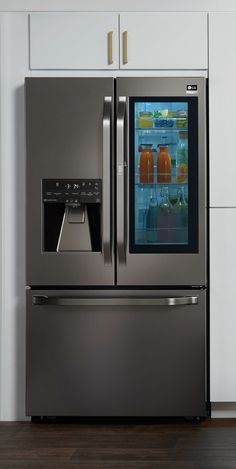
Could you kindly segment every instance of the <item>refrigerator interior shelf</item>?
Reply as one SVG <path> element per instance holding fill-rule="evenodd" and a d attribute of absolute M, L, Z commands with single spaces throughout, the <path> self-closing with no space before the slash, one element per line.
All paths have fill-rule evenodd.
<path fill-rule="evenodd" d="M 147 135 L 158 132 L 185 132 L 189 131 L 187 127 L 183 128 L 181 128 L 163 127 L 165 126 L 161 127 L 157 127 L 143 128 L 136 127 L 136 129 L 135 130 L 139 132 L 139 133 L 143 135 Z"/>
<path fill-rule="evenodd" d="M 147 188 L 156 188 L 156 186 L 171 186 L 173 187 L 186 186 L 188 185 L 188 181 L 183 181 L 185 182 L 167 182 L 161 183 L 157 182 L 151 183 L 141 183 L 139 182 L 135 183 L 135 186 L 146 189 Z"/>

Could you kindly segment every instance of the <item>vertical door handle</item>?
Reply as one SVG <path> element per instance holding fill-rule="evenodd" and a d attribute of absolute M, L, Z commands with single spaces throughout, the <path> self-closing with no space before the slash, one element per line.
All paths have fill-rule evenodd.
<path fill-rule="evenodd" d="M 109 31 L 111 32 L 108 32 L 108 65 L 112 65 L 113 63 L 113 31 Z"/>
<path fill-rule="evenodd" d="M 112 105 L 112 100 L 111 96 L 104 97 L 103 124 L 103 173 L 102 196 L 102 241 L 103 245 L 102 248 L 104 259 L 104 263 L 107 264 L 111 263 L 111 199 L 112 195 L 111 186 L 111 127 Z"/>
<path fill-rule="evenodd" d="M 128 62 L 128 31 L 124 31 L 123 34 L 123 64 L 127 64 Z"/>
<path fill-rule="evenodd" d="M 119 97 L 118 103 L 117 124 L 117 245 L 119 262 L 125 263 L 126 259 L 126 235 L 125 212 L 126 214 L 125 205 L 126 201 L 125 184 L 125 173 L 126 169 L 125 154 L 125 124 L 126 102 L 126 97 L 122 96 L 123 97 Z"/>

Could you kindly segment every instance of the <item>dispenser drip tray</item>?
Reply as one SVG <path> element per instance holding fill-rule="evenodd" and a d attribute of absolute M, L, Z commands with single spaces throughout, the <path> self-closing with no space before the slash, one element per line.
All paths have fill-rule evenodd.
<path fill-rule="evenodd" d="M 60 232 L 57 248 L 57 252 L 66 251 L 92 251 L 92 247 L 87 208 L 87 204 L 83 204 L 79 205 L 66 205 Z"/>

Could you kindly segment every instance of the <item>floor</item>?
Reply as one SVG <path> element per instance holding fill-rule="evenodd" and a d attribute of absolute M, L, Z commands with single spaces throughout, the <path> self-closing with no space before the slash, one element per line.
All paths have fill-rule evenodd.
<path fill-rule="evenodd" d="M 236 469 L 236 419 L 230 420 L 209 420 L 199 423 L 186 422 L 179 420 L 165 421 L 161 420 L 137 423 L 133 422 L 81 421 L 38 423 L 0 423 L 0 468 L 9 469 L 19 468 L 30 469 L 52 468 L 56 469 L 67 468 L 92 469 L 195 469 Z"/>

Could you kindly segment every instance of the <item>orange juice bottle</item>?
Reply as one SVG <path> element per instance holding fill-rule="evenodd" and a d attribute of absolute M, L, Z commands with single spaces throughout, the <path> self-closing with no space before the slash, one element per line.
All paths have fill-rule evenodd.
<path fill-rule="evenodd" d="M 142 150 L 140 160 L 140 183 L 153 183 L 154 181 L 154 160 L 153 153 L 150 147 L 144 147 Z"/>
<path fill-rule="evenodd" d="M 172 166 L 171 161 L 171 157 L 169 151 L 168 146 L 160 146 L 160 147 L 157 159 L 157 182 L 160 183 L 167 183 L 171 182 L 171 170 Z"/>

